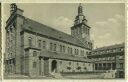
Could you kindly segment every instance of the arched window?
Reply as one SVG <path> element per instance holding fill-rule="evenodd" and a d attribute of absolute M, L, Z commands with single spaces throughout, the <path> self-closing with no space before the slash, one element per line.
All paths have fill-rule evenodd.
<path fill-rule="evenodd" d="M 54 45 L 54 51 L 56 51 L 56 49 L 57 45 L 55 43 Z"/>
<path fill-rule="evenodd" d="M 37 51 L 33 51 L 33 55 L 34 57 L 37 56 Z"/>
<path fill-rule="evenodd" d="M 12 56 L 12 52 L 10 55 L 11 59 L 13 55 Z"/>
<path fill-rule="evenodd" d="M 47 48 L 46 47 L 46 41 L 43 41 L 43 49 Z"/>
<path fill-rule="evenodd" d="M 28 41 L 29 46 L 32 46 L 32 38 L 30 37 L 29 36 Z"/>
<path fill-rule="evenodd" d="M 90 35 L 89 28 L 88 30 L 88 35 Z"/>

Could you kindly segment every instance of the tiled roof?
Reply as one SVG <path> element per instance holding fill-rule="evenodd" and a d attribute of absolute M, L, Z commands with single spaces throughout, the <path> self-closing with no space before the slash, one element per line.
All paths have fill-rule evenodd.
<path fill-rule="evenodd" d="M 94 49 L 93 51 L 97 51 L 104 50 L 113 49 L 118 48 L 122 48 L 126 45 L 123 43 L 121 44 L 117 44 L 109 46 L 106 46 Z"/>
<path fill-rule="evenodd" d="M 75 45 L 83 48 L 87 48 L 80 40 L 70 35 L 65 33 L 52 28 L 43 24 L 37 22 L 31 19 L 27 18 L 26 17 L 26 21 L 23 27 L 24 27 L 24 30 L 27 30 L 41 34 L 49 37 L 54 38 L 61 41 L 67 42 L 67 43 Z"/>

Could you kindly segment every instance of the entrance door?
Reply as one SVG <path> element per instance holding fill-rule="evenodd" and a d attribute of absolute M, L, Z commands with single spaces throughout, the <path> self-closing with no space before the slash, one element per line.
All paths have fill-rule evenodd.
<path fill-rule="evenodd" d="M 57 61 L 55 60 L 53 60 L 51 64 L 51 72 L 52 72 L 56 73 L 57 71 Z"/>
<path fill-rule="evenodd" d="M 119 78 L 124 78 L 124 72 L 123 71 L 119 71 Z"/>
<path fill-rule="evenodd" d="M 48 58 L 44 58 L 44 75 L 48 75 L 49 73 L 49 59 Z"/>

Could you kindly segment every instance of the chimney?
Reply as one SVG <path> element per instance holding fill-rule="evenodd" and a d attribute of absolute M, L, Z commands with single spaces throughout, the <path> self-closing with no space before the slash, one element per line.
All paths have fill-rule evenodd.
<path fill-rule="evenodd" d="M 10 6 L 11 10 L 10 8 L 10 15 L 15 14 L 23 15 L 23 10 L 19 9 L 16 4 L 17 3 L 12 3 Z"/>

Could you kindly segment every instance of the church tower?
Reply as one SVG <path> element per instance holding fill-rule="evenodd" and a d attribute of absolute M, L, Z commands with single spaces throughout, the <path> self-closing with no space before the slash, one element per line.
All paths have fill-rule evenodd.
<path fill-rule="evenodd" d="M 92 28 L 87 25 L 87 21 L 86 17 L 85 17 L 83 12 L 83 8 L 81 4 L 79 4 L 78 9 L 78 14 L 75 18 L 74 25 L 75 26 L 71 27 L 71 34 L 72 36 L 77 38 L 87 46 L 89 46 L 89 48 L 92 48 L 92 43 L 90 39 L 90 28 Z"/>
<path fill-rule="evenodd" d="M 19 74 L 22 73 L 21 70 L 21 62 L 22 64 L 21 57 L 22 53 L 21 52 L 21 43 L 22 45 L 21 40 L 21 32 L 23 24 L 24 18 L 22 15 L 23 15 L 23 10 L 19 9 L 15 3 L 12 3 L 10 6 L 10 16 L 6 22 L 6 28 L 5 26 L 6 34 L 6 49 L 5 56 L 6 54 L 5 58 L 6 62 L 5 64 L 5 68 L 6 72 L 11 73 Z"/>

